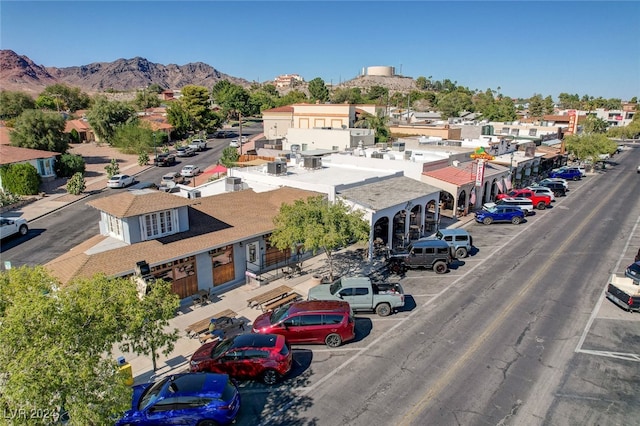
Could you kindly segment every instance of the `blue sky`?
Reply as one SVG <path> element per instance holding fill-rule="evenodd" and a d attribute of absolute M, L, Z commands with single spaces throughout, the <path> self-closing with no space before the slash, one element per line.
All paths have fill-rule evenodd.
<path fill-rule="evenodd" d="M 214 1 L 100 1 L 38 2 L 1 0 L 0 5 L 0 47 L 27 56 L 42 66 L 66 67 L 140 56 L 157 63 L 183 65 L 190 62 L 204 62 L 229 75 L 262 82 L 286 73 L 297 73 L 308 81 L 316 77 L 333 84 L 356 77 L 363 67 L 378 65 L 394 66 L 398 74 L 415 78 L 423 76 L 439 80 L 447 78 L 471 89 L 499 89 L 500 93 L 514 97 L 529 97 L 536 93 L 555 98 L 561 92 L 627 100 L 640 93 L 640 2 L 584 1 L 579 2 L 525 1 L 474 2 L 398 1 L 392 2 L 370 1 L 288 1 L 284 2 Z"/>

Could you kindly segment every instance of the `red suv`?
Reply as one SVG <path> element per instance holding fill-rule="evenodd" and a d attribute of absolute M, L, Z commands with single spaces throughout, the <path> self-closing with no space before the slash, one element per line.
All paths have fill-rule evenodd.
<path fill-rule="evenodd" d="M 551 205 L 551 197 L 547 195 L 538 194 L 531 190 L 527 189 L 515 189 L 506 194 L 499 194 L 495 197 L 498 200 L 509 197 L 522 197 L 527 198 L 531 200 L 534 207 L 540 210 L 542 210 Z"/>
<path fill-rule="evenodd" d="M 289 343 L 324 343 L 330 347 L 338 347 L 344 342 L 355 339 L 355 323 L 352 311 L 348 302 L 344 301 L 328 301 L 314 300 L 308 301 L 295 302 L 259 316 L 254 322 L 252 330 L 255 333 L 272 333 L 284 335 Z"/>
<path fill-rule="evenodd" d="M 270 385 L 274 384 L 291 370 L 292 364 L 292 352 L 290 347 L 283 336 L 272 334 L 243 334 L 217 342 L 213 342 L 202 345 L 191 357 L 190 366 L 190 372 L 197 372 L 203 371 L 227 374 L 233 378 L 244 379 L 260 379 L 266 384 Z"/>

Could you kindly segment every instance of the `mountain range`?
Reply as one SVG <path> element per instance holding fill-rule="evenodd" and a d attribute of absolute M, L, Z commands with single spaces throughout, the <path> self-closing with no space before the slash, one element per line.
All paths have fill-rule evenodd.
<path fill-rule="evenodd" d="M 11 50 L 0 50 L 0 90 L 23 91 L 35 97 L 48 86 L 59 83 L 78 88 L 89 94 L 109 92 L 128 92 L 142 89 L 152 84 L 157 84 L 166 89 L 180 89 L 187 85 L 196 85 L 211 88 L 219 81 L 226 80 L 246 88 L 252 85 L 249 81 L 222 73 L 211 66 L 202 62 L 190 63 L 181 66 L 174 64 L 164 65 L 151 62 L 144 58 L 121 59 L 111 62 L 98 62 L 85 65 L 60 68 L 35 64 L 29 57 L 18 54 Z M 341 82 L 337 87 L 359 87 L 366 90 L 374 86 L 387 87 L 391 93 L 398 91 L 407 92 L 416 89 L 415 80 L 409 77 L 359 76 L 351 80 Z M 307 83 L 303 83 L 295 89 L 308 93 Z M 278 90 L 284 95 L 290 88 L 283 88 Z"/>
<path fill-rule="evenodd" d="M 45 87 L 58 83 L 78 88 L 90 94 L 108 91 L 134 91 L 155 83 L 166 89 L 179 89 L 187 85 L 197 85 L 210 88 L 221 80 L 226 80 L 247 88 L 251 83 L 249 81 L 222 73 L 210 65 L 200 62 L 178 65 L 174 64 L 164 65 L 151 62 L 144 58 L 121 59 L 111 62 L 98 62 L 85 65 L 60 68 L 35 64 L 28 56 L 20 55 L 11 50 L 0 50 L 0 90 L 22 91 L 37 96 Z"/>

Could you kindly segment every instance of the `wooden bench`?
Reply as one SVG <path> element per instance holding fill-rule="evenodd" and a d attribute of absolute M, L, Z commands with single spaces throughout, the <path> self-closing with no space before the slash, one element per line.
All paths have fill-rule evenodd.
<path fill-rule="evenodd" d="M 211 317 L 205 318 L 187 326 L 185 330 L 188 336 L 193 338 L 202 332 L 208 330 L 212 317 L 217 319 L 225 317 L 233 319 L 237 317 L 237 313 L 231 309 L 227 309 L 216 314 Z"/>
<path fill-rule="evenodd" d="M 264 304 L 266 304 L 276 299 L 282 298 L 288 295 L 292 290 L 291 288 L 285 285 L 283 285 L 248 299 L 247 300 L 249 307 L 253 307 L 260 308 Z"/>
<path fill-rule="evenodd" d="M 273 310 L 289 303 L 297 300 L 301 298 L 301 295 L 297 293 L 291 293 L 281 298 L 264 305 L 262 307 L 263 312 L 267 312 Z"/>

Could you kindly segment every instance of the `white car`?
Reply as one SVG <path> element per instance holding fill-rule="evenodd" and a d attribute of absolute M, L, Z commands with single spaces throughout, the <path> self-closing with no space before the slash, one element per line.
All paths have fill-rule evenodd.
<path fill-rule="evenodd" d="M 238 140 L 236 139 L 234 139 L 230 142 L 229 146 L 235 148 L 241 147 L 240 146 L 240 144 Z"/>
<path fill-rule="evenodd" d="M 544 195 L 548 195 L 551 199 L 552 202 L 556 200 L 555 196 L 553 192 L 550 188 L 543 186 L 530 186 L 525 189 L 528 189 L 532 191 L 537 194 Z"/>
<path fill-rule="evenodd" d="M 546 178 L 537 183 L 539 184 L 543 184 L 547 182 L 558 182 L 562 184 L 565 188 L 567 191 L 569 186 L 567 180 L 562 178 Z"/>
<path fill-rule="evenodd" d="M 249 140 L 247 136 L 241 136 L 240 140 L 242 144 L 244 144 L 248 142 Z"/>
<path fill-rule="evenodd" d="M 15 234 L 26 235 L 28 231 L 28 227 L 26 219 L 21 218 L 10 218 L 0 217 L 0 238 L 8 237 Z"/>
<path fill-rule="evenodd" d="M 124 174 L 118 174 L 113 176 L 108 180 L 107 185 L 110 188 L 123 188 L 133 184 L 135 181 L 135 177 Z"/>
<path fill-rule="evenodd" d="M 201 172 L 199 168 L 200 167 L 198 167 L 194 165 L 185 165 L 181 170 L 180 174 L 184 177 L 192 177 L 197 175 Z"/>
<path fill-rule="evenodd" d="M 488 210 L 498 205 L 503 205 L 517 207 L 521 209 L 525 214 L 525 216 L 530 215 L 534 213 L 534 207 L 531 199 L 523 197 L 507 197 L 493 202 L 488 202 L 483 204 L 483 208 Z"/>

